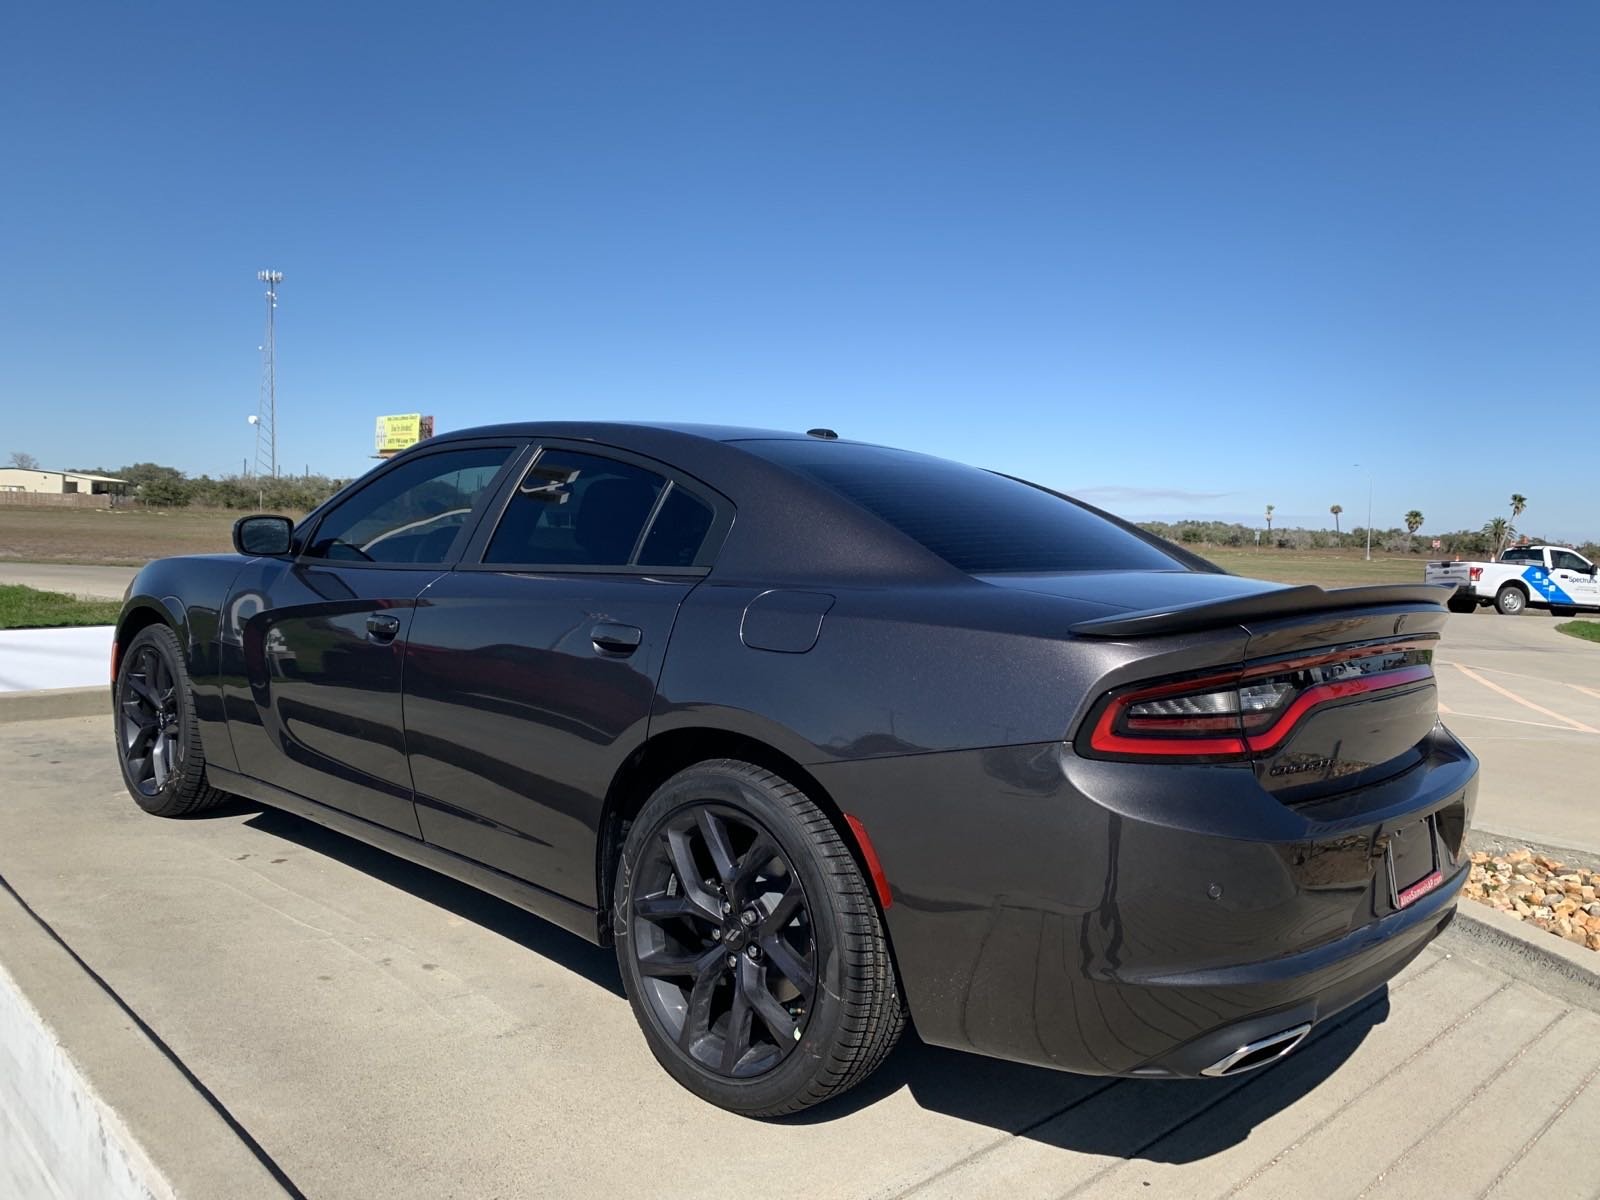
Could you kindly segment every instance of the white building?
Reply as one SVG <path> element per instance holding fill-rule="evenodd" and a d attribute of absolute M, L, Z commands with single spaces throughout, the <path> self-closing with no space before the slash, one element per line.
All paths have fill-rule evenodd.
<path fill-rule="evenodd" d="M 106 476 L 66 471 L 51 471 L 14 467 L 0 467 L 0 492 L 20 492 L 57 495 L 68 494 L 125 495 L 131 486 L 126 480 Z"/>

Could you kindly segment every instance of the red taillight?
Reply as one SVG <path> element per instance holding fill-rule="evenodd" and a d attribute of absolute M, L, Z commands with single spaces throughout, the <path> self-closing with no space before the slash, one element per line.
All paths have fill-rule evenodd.
<path fill-rule="evenodd" d="M 1105 697 L 1091 720 L 1087 738 L 1079 737 L 1079 750 L 1092 756 L 1200 761 L 1242 760 L 1278 747 L 1309 712 L 1321 706 L 1367 694 L 1415 685 L 1432 678 L 1430 642 L 1403 642 L 1353 647 L 1240 668 L 1226 673 L 1139 686 Z"/>
<path fill-rule="evenodd" d="M 112 647 L 110 665 L 110 683 L 115 684 L 119 665 L 120 653 L 120 643 L 114 638 L 112 643 Z"/>
<path fill-rule="evenodd" d="M 1481 580 L 1483 569 L 1482 567 L 1469 567 L 1469 579 L 1475 582 Z"/>

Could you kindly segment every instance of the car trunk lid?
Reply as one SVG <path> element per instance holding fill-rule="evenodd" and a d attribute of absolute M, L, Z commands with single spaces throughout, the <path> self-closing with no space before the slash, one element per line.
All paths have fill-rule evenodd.
<path fill-rule="evenodd" d="M 1196 680 L 1151 681 L 1152 686 L 1136 686 L 1100 706 L 1089 733 L 1089 748 L 1116 756 L 1185 755 L 1250 762 L 1263 788 L 1287 803 L 1316 799 L 1398 774 L 1421 760 L 1422 746 L 1438 718 L 1431 656 L 1446 617 L 1442 603 L 1451 589 L 1425 585 L 1373 586 L 1333 590 L 1259 586 L 1180 603 L 1170 593 L 1144 609 L 1083 620 L 1071 627 L 1076 636 L 1153 646 L 1206 630 L 1243 632 L 1243 652 L 1235 669 Z"/>
<path fill-rule="evenodd" d="M 1262 787 L 1287 803 L 1315 799 L 1392 776 L 1421 761 L 1423 743 L 1438 720 L 1438 698 L 1431 660 L 1446 614 L 1436 603 L 1402 603 L 1247 622 L 1246 675 L 1255 679 L 1292 679 L 1305 711 L 1278 736 L 1250 737 L 1253 766 Z"/>

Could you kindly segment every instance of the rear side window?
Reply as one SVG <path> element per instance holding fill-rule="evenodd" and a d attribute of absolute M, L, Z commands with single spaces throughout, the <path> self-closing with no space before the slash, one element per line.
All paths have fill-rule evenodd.
<path fill-rule="evenodd" d="M 487 563 L 556 566 L 609 567 L 687 567 L 695 564 L 712 521 L 711 506 L 660 475 L 642 467 L 596 455 L 559 449 L 548 449 L 540 452 L 511 498 L 482 559 Z"/>
<path fill-rule="evenodd" d="M 752 440 L 739 443 L 742 448 L 806 476 L 862 507 L 959 569 L 972 574 L 1118 570 L 1188 570 L 1187 566 L 1147 541 L 1074 502 L 1020 481 L 946 460 L 887 448 L 849 443 L 790 440 Z"/>
<path fill-rule="evenodd" d="M 676 567 L 694 565 L 713 520 L 713 512 L 710 506 L 689 492 L 670 484 L 670 490 L 661 505 L 641 548 L 638 560 L 639 566 Z"/>

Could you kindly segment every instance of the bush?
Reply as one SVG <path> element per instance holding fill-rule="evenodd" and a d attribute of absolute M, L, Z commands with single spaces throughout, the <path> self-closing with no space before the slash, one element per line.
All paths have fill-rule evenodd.
<path fill-rule="evenodd" d="M 324 476 L 270 477 L 236 475 L 215 478 L 205 475 L 190 479 L 174 468 L 150 463 L 138 463 L 115 472 L 99 472 L 126 479 L 135 485 L 135 498 L 146 506 L 161 508 L 194 506 L 250 511 L 305 512 L 314 508 L 340 489 L 348 481 Z"/>
<path fill-rule="evenodd" d="M 138 496 L 146 505 L 156 507 L 185 507 L 190 503 L 191 497 L 189 484 L 180 478 L 158 478 L 144 484 L 139 488 Z"/>

